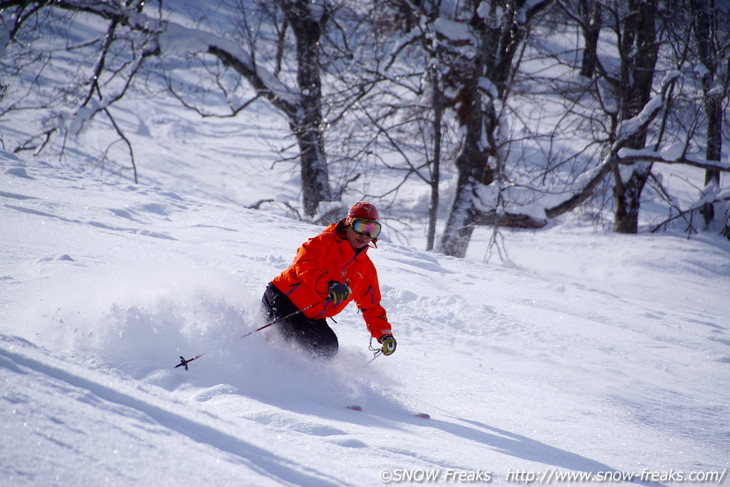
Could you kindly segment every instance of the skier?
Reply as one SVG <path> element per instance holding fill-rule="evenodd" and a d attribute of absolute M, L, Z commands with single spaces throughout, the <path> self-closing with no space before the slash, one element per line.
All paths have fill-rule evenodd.
<path fill-rule="evenodd" d="M 376 269 L 366 252 L 372 243 L 374 248 L 381 230 L 377 208 L 369 202 L 357 202 L 349 209 L 347 217 L 325 228 L 323 232 L 300 246 L 292 264 L 268 284 L 262 299 L 263 308 L 269 319 L 287 318 L 277 323 L 277 327 L 284 338 L 297 344 L 317 357 L 332 358 L 338 351 L 338 338 L 325 319 L 337 315 L 353 300 L 361 312 L 371 336 L 379 342 L 384 355 L 391 355 L 397 347 L 385 310 L 380 304 L 381 297 Z"/>

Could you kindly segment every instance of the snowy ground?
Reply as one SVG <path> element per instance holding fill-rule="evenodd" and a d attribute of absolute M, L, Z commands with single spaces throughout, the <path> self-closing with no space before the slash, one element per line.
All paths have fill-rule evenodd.
<path fill-rule="evenodd" d="M 207 177 L 194 192 L 195 173 L 158 169 L 159 184 L 137 184 L 58 162 L 40 162 L 0 153 L 0 290 L 0 376 L 3 380 L 0 473 L 3 486 L 120 485 L 372 485 L 438 474 L 428 483 L 513 485 L 532 480 L 558 484 L 561 475 L 591 473 L 594 481 L 635 473 L 635 482 L 669 485 L 683 476 L 722 473 L 730 466 L 728 379 L 730 375 L 730 242 L 706 235 L 689 240 L 677 234 L 622 236 L 564 224 L 543 232 L 508 234 L 509 260 L 455 259 L 382 240 L 371 254 L 379 269 L 385 302 L 400 345 L 395 355 L 369 363 L 368 338 L 360 316 L 349 310 L 333 326 L 341 338 L 341 355 L 331 364 L 313 363 L 270 339 L 266 330 L 242 339 L 240 335 L 262 324 L 257 305 L 266 282 L 290 262 L 298 245 L 320 229 L 269 212 L 246 210 L 236 198 L 216 194 L 212 167 L 197 167 Z M 174 367 L 180 355 L 189 356 L 207 352 L 186 371 Z M 432 414 L 430 421 L 410 415 L 420 410 Z M 352 403 L 363 405 L 363 413 L 343 408 Z"/>

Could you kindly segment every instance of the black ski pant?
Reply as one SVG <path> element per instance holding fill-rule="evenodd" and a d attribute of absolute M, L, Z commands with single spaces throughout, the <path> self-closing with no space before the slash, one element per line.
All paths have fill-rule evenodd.
<path fill-rule="evenodd" d="M 333 330 L 329 327 L 325 319 L 309 319 L 302 313 L 298 313 L 273 325 L 284 339 L 295 343 L 300 346 L 306 351 L 316 356 L 327 359 L 331 358 L 337 353 L 339 345 L 337 337 Z M 298 311 L 298 309 L 289 298 L 274 285 L 269 282 L 262 298 L 262 306 L 269 322 L 289 315 Z"/>

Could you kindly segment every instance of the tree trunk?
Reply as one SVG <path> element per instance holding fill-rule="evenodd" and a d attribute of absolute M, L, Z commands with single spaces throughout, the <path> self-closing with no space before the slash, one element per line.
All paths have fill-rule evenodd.
<path fill-rule="evenodd" d="M 434 142 L 432 167 L 430 184 L 431 192 L 428 214 L 428 226 L 426 250 L 433 250 L 435 246 L 436 226 L 438 215 L 441 151 L 442 135 L 443 99 L 441 83 L 438 75 L 431 69 L 431 83 L 433 92 L 432 97 L 433 118 L 432 122 Z"/>
<path fill-rule="evenodd" d="M 635 234 L 638 230 L 640 203 L 640 196 L 647 180 L 651 169 L 651 163 L 635 163 L 634 165 L 627 167 L 614 166 L 614 172 L 616 184 L 615 191 L 617 195 L 616 202 L 617 206 L 614 224 L 614 231 L 618 233 Z M 625 181 L 621 173 L 623 171 L 630 171 L 630 175 Z"/>
<path fill-rule="evenodd" d="M 598 42 L 601 28 L 601 6 L 600 2 L 594 0 L 591 6 L 589 0 L 581 0 L 579 5 L 582 22 L 581 24 L 585 45 L 583 52 L 580 74 L 585 77 L 592 78 L 594 74 L 598 60 L 597 53 Z"/>
<path fill-rule="evenodd" d="M 475 202 L 478 199 L 476 181 L 461 173 L 457 185 L 457 192 L 453 206 L 449 216 L 442 241 L 442 249 L 443 253 L 450 256 L 464 258 L 474 229 L 476 215 L 474 209 L 476 207 Z"/>
<path fill-rule="evenodd" d="M 713 47 L 717 34 L 716 29 L 718 12 L 707 0 L 689 0 L 694 20 L 694 31 L 699 57 L 705 69 L 701 79 L 706 120 L 706 159 L 720 161 L 722 145 L 722 123 L 723 119 L 722 102 L 725 95 L 715 81 L 722 54 Z M 707 170 L 705 174 L 705 186 L 720 185 L 720 172 L 716 170 Z M 708 226 L 713 220 L 715 215 L 715 209 L 713 203 L 706 203 L 700 210 Z"/>
<path fill-rule="evenodd" d="M 690 0 L 694 21 L 694 31 L 699 57 L 705 69 L 701 79 L 706 117 L 707 136 L 706 159 L 719 161 L 721 157 L 722 139 L 722 102 L 724 95 L 719 86 L 715 86 L 715 80 L 720 62 L 718 56 L 722 56 L 722 52 L 716 52 L 713 41 L 717 34 L 714 27 L 718 21 L 718 13 L 707 0 Z M 719 170 L 707 170 L 704 184 L 719 183 Z"/>
<path fill-rule="evenodd" d="M 722 124 L 723 120 L 722 99 L 714 97 L 710 95 L 706 95 L 705 104 L 705 108 L 707 119 L 707 137 L 706 160 L 720 161 L 722 154 Z M 705 185 L 720 183 L 720 170 L 711 169 L 706 171 L 705 181 Z"/>
<path fill-rule="evenodd" d="M 284 9 L 296 39 L 298 67 L 297 77 L 300 93 L 301 114 L 295 116 L 291 123 L 292 130 L 299 144 L 304 213 L 310 217 L 316 214 L 319 204 L 324 201 L 330 201 L 332 197 L 322 131 L 321 84 L 320 72 L 319 43 L 322 29 L 327 20 L 326 11 L 319 18 L 309 9 L 308 2 L 300 0 L 285 4 Z"/>
<path fill-rule="evenodd" d="M 620 46 L 621 54 L 620 104 L 619 119 L 625 121 L 637 116 L 650 100 L 658 49 L 656 42 L 655 17 L 657 12 L 656 0 L 629 0 L 629 12 L 624 21 L 624 28 Z M 619 233 L 636 234 L 638 230 L 640 200 L 642 192 L 651 171 L 651 165 L 647 163 L 639 163 L 626 167 L 614 169 L 615 186 L 614 191 L 616 205 L 615 212 L 614 230 Z M 624 147 L 640 149 L 644 147 L 647 137 L 647 127 L 635 133 L 627 140 L 622 142 Z"/>
<path fill-rule="evenodd" d="M 456 106 L 459 123 L 465 130 L 463 145 L 456 162 L 459 175 L 454 203 L 442 238 L 442 251 L 450 256 L 464 257 L 475 225 L 485 221 L 501 222 L 506 220 L 502 215 L 493 218 L 500 210 L 497 206 L 497 197 L 492 201 L 484 201 L 485 195 L 490 194 L 482 187 L 491 185 L 495 180 L 496 168 L 501 164 L 497 136 L 500 122 L 496 107 L 507 95 L 511 76 L 515 69 L 515 57 L 526 35 L 529 22 L 550 4 L 550 0 L 527 2 L 523 0 L 512 2 L 486 2 L 474 0 L 471 6 L 473 14 L 470 24 L 471 29 L 478 34 L 479 42 L 474 59 L 458 59 L 452 74 L 456 81 L 458 92 Z M 505 217 L 513 223 L 521 221 L 520 214 Z M 491 84 L 491 89 L 485 89 L 486 84 Z"/>
<path fill-rule="evenodd" d="M 484 131 L 482 97 L 478 89 L 479 74 L 482 70 L 481 62 L 475 62 L 472 73 L 467 74 L 468 78 L 462 80 L 463 86 L 459 96 L 460 108 L 460 123 L 465 127 L 465 135 L 461 151 L 455 162 L 459 174 L 455 198 L 444 232 L 442 240 L 442 250 L 447 256 L 464 257 L 474 229 L 474 222 L 479 212 L 479 208 L 483 207 L 479 202 L 478 187 L 487 168 L 487 155 L 482 146 L 482 135 Z M 489 184 L 494 179 L 490 176 Z"/>

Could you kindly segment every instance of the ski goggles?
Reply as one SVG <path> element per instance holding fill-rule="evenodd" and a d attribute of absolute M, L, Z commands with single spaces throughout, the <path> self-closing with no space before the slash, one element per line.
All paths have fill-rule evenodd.
<path fill-rule="evenodd" d="M 376 221 L 365 219 L 359 218 L 355 218 L 350 221 L 351 228 L 357 233 L 361 235 L 367 235 L 372 239 L 376 239 L 379 235 L 381 231 L 381 224 Z"/>

